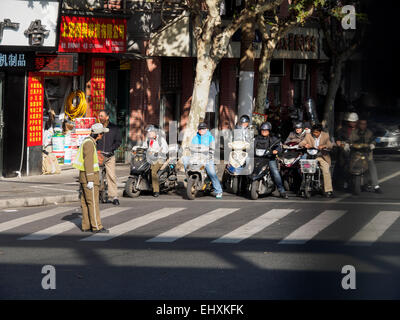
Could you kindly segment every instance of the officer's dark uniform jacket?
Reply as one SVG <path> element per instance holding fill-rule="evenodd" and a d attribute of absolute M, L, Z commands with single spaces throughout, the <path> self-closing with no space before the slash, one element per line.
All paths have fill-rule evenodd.
<path fill-rule="evenodd" d="M 97 143 L 97 150 L 98 150 L 109 153 L 114 153 L 115 150 L 121 145 L 122 141 L 120 130 L 118 127 L 110 122 L 108 122 L 107 128 L 109 128 L 109 132 L 103 134 L 103 135 L 102 139 L 98 140 Z"/>
<path fill-rule="evenodd" d="M 265 136 L 259 135 L 255 138 L 254 144 L 255 148 L 255 152 L 254 153 L 255 157 L 260 157 L 257 153 L 257 149 L 269 149 L 271 145 L 272 145 L 279 140 L 277 137 L 273 136 L 263 137 Z M 276 157 L 276 155 L 272 154 L 272 151 L 277 150 L 280 154 L 282 151 L 281 143 L 277 143 L 272 149 L 271 152 L 268 157 L 270 160 L 274 160 Z"/>

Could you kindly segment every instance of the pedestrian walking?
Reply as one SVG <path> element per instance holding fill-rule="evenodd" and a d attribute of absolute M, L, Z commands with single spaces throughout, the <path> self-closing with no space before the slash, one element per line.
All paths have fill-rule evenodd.
<path fill-rule="evenodd" d="M 109 231 L 103 227 L 100 217 L 99 198 L 99 187 L 100 183 L 99 178 L 99 165 L 96 147 L 96 141 L 102 138 L 104 133 L 108 132 L 109 128 L 104 128 L 101 123 L 96 123 L 91 128 L 91 134 L 82 143 L 79 149 L 75 160 L 72 166 L 79 170 L 79 180 L 82 192 L 81 195 L 82 221 L 82 232 L 105 233 L 109 233 Z"/>
<path fill-rule="evenodd" d="M 106 176 L 108 184 L 108 196 L 113 199 L 112 202 L 115 205 L 119 205 L 116 172 L 115 164 L 116 164 L 115 154 L 114 153 L 117 148 L 121 145 L 122 141 L 120 130 L 118 126 L 114 124 L 109 121 L 109 113 L 105 110 L 101 110 L 98 115 L 99 121 L 105 128 L 109 129 L 108 133 L 104 134 L 97 142 L 97 146 L 98 150 L 102 152 L 104 157 L 104 164 L 106 171 Z"/>

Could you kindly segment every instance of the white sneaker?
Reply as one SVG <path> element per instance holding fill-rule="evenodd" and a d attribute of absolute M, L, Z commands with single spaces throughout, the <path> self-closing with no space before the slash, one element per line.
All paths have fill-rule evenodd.
<path fill-rule="evenodd" d="M 218 193 L 216 196 L 216 199 L 222 199 L 222 193 Z"/>

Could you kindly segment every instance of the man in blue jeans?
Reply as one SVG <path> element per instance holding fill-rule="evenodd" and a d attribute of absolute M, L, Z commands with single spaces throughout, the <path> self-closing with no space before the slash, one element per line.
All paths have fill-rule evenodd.
<path fill-rule="evenodd" d="M 215 190 L 216 198 L 221 200 L 223 191 L 216 172 L 214 162 L 215 143 L 215 139 L 208 130 L 208 127 L 206 123 L 203 122 L 198 125 L 198 132 L 194 137 L 191 142 L 192 145 L 202 145 L 208 148 L 208 161 L 206 165 L 206 170 L 208 175 L 212 182 L 212 184 Z M 187 165 L 190 157 L 185 156 L 181 158 L 186 170 Z"/>
<path fill-rule="evenodd" d="M 264 122 L 260 127 L 261 134 L 256 137 L 254 143 L 256 152 L 255 153 L 255 157 L 263 157 L 262 151 L 268 149 L 273 145 L 274 145 L 272 149 L 272 154 L 267 156 L 269 161 L 269 167 L 275 183 L 279 191 L 281 197 L 288 200 L 288 196 L 283 186 L 282 180 L 279 172 L 276 160 L 276 155 L 282 151 L 280 142 L 275 145 L 279 138 L 270 135 L 270 131 L 272 130 L 272 125 L 268 122 Z M 256 151 L 260 149 L 260 152 Z"/>

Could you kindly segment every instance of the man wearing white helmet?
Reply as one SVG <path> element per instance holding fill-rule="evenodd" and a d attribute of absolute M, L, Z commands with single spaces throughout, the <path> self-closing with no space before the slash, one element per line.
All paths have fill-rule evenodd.
<path fill-rule="evenodd" d="M 336 136 L 336 145 L 340 148 L 337 155 L 337 159 L 335 164 L 334 173 L 335 177 L 334 179 L 337 183 L 337 187 L 347 189 L 348 185 L 347 178 L 347 166 L 349 162 L 350 150 L 346 143 L 349 139 L 351 135 L 357 128 L 357 124 L 359 119 L 358 114 L 354 112 L 346 113 L 344 120 L 346 121 L 346 125 L 342 127 L 337 131 Z"/>
<path fill-rule="evenodd" d="M 109 128 L 104 128 L 101 123 L 96 123 L 91 128 L 91 135 L 84 139 L 79 149 L 73 164 L 73 167 L 79 170 L 79 181 L 81 185 L 82 194 L 81 195 L 82 221 L 82 232 L 105 233 L 110 232 L 102 226 L 99 207 L 99 165 L 96 147 L 96 142 L 103 137 L 104 133 L 109 132 Z"/>

